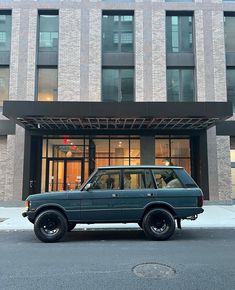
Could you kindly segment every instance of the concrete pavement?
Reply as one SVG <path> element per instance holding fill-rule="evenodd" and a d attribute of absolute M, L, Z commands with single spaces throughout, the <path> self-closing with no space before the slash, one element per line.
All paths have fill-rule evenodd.
<path fill-rule="evenodd" d="M 182 221 L 182 227 L 185 228 L 235 228 L 235 205 L 207 205 L 202 208 L 204 208 L 204 213 L 199 215 L 198 219 L 194 221 L 190 221 L 186 220 Z M 27 218 L 23 218 L 21 214 L 25 209 L 22 207 L 0 207 L 0 231 L 6 231 L 29 230 L 33 230 L 33 224 L 30 223 Z M 132 223 L 130 224 L 109 224 L 77 225 L 75 229 L 96 229 L 119 228 L 138 228 L 138 224 Z"/>

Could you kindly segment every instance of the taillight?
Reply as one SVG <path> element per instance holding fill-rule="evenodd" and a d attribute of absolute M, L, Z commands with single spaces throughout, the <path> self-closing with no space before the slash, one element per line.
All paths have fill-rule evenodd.
<path fill-rule="evenodd" d="M 203 196 L 204 195 L 198 197 L 198 204 L 197 202 L 198 207 L 202 207 L 203 205 Z"/>

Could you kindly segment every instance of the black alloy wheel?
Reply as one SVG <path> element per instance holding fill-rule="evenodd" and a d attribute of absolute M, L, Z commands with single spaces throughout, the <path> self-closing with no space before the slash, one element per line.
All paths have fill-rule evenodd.
<path fill-rule="evenodd" d="M 166 240 L 170 238 L 173 234 L 175 230 L 175 222 L 174 218 L 170 212 L 164 209 L 158 208 L 156 208 L 151 210 L 144 216 L 143 223 L 143 229 L 147 237 L 153 240 Z"/>
<path fill-rule="evenodd" d="M 63 238 L 66 233 L 68 230 L 68 224 L 67 220 L 64 215 L 60 212 L 56 210 L 45 210 L 37 216 L 37 217 L 34 224 L 34 231 L 38 239 L 44 242 L 56 242 Z"/>

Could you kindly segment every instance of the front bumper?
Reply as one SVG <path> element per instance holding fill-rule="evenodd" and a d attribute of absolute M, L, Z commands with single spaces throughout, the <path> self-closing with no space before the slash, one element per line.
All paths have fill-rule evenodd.
<path fill-rule="evenodd" d="M 28 217 L 28 220 L 33 223 L 34 223 L 35 217 L 35 212 L 29 211 L 25 211 L 27 212 L 23 212 L 22 215 L 24 217 Z"/>

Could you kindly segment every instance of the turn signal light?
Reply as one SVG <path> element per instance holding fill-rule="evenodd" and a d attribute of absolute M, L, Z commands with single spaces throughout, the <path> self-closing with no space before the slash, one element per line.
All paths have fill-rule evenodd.
<path fill-rule="evenodd" d="M 29 202 L 30 201 L 26 200 L 25 205 L 25 206 L 28 211 L 29 207 Z"/>

